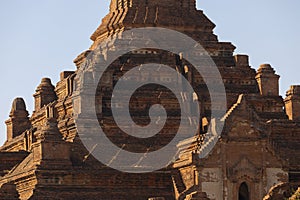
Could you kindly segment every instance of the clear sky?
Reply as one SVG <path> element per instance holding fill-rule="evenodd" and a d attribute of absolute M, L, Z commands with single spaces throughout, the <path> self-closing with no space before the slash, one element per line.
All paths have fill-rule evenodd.
<path fill-rule="evenodd" d="M 12 101 L 16 97 L 24 97 L 31 115 L 33 108 L 33 94 L 42 77 L 50 77 L 54 85 L 58 81 L 60 72 L 66 70 L 76 70 L 73 61 L 75 57 L 91 45 L 90 36 L 100 23 L 103 16 L 107 13 L 110 0 L 25 0 L 1 0 L 0 5 L 0 72 L 0 145 L 6 140 L 6 130 L 4 122 L 8 117 Z M 283 97 L 290 84 L 300 84 L 299 71 L 300 65 L 298 61 L 299 55 L 300 37 L 300 0 L 253 0 L 249 1 L 241 0 L 198 0 L 197 5 L 217 26 L 215 32 L 221 41 L 230 41 L 237 47 L 236 53 L 249 54 L 251 66 L 256 69 L 261 63 L 270 63 L 281 77 L 280 84 L 280 91 Z"/>

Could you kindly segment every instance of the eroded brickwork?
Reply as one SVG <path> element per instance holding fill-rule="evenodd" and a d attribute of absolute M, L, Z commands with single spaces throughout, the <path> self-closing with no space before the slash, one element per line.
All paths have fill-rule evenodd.
<path fill-rule="evenodd" d="M 49 78 L 43 78 L 34 95 L 35 101 L 35 110 L 29 118 L 22 98 L 15 99 L 7 123 L 7 140 L 0 150 L 0 199 L 42 200 L 51 199 L 107 199 L 170 200 L 176 199 L 180 200 L 263 199 L 265 195 L 276 193 L 283 184 L 299 185 L 300 163 L 300 117 L 300 103 L 299 86 L 292 86 L 284 100 L 279 94 L 278 76 L 272 66 L 265 64 L 261 65 L 257 72 L 250 66 L 248 55 L 233 55 L 235 47 L 231 43 L 219 41 L 213 30 L 215 26 L 200 10 L 196 10 L 195 0 L 167 0 L 163 1 L 131 0 L 112 0 L 110 7 L 110 11 L 101 24 L 91 37 L 94 43 L 90 48 L 75 59 L 77 70 L 62 72 L 60 81 L 54 87 Z M 167 144 L 172 138 L 178 127 L 180 113 L 178 103 L 170 91 L 150 84 L 137 92 L 130 103 L 132 118 L 139 124 L 143 125 L 149 123 L 148 110 L 150 105 L 159 104 L 165 106 L 173 121 L 166 124 L 159 138 L 153 138 L 143 143 L 135 138 L 131 138 L 121 133 L 112 118 L 110 100 L 116 82 L 128 71 L 138 65 L 150 63 L 159 63 L 167 65 L 181 73 L 194 88 L 197 98 L 189 99 L 198 102 L 201 112 L 202 126 L 197 135 L 179 143 L 178 147 L 179 151 L 178 160 L 163 169 L 148 174 L 134 174 L 119 172 L 104 165 L 95 159 L 86 149 L 78 136 L 73 116 L 74 106 L 72 97 L 78 74 L 78 70 L 100 43 L 112 35 L 118 34 L 121 36 L 123 31 L 141 27 L 162 27 L 178 31 L 189 36 L 201 44 L 210 55 L 220 71 L 227 95 L 227 103 L 226 108 L 217 107 L 217 109 L 226 109 L 227 113 L 220 119 L 211 119 L 211 101 L 204 79 L 186 60 L 175 54 L 155 49 L 143 49 L 126 54 L 114 61 L 104 74 L 101 85 L 96 92 L 97 116 L 108 137 L 118 146 L 134 152 L 156 150 Z M 201 142 L 206 135 L 219 130 L 215 127 L 221 121 L 226 124 L 216 145 L 205 159 L 198 156 L 212 144 L 205 144 Z M 157 72 L 157 76 L 165 80 L 169 78 L 168 74 Z M 209 81 L 215 81 L 213 73 Z M 183 92 L 183 96 L 192 96 Z M 207 122 L 212 123 L 209 129 Z M 192 108 L 188 111 L 193 112 Z"/>

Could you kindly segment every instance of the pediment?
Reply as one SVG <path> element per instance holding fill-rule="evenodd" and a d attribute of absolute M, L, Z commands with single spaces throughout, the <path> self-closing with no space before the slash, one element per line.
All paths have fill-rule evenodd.
<path fill-rule="evenodd" d="M 258 116 L 254 110 L 249 104 L 245 96 L 246 95 L 240 95 L 237 102 L 231 107 L 223 118 L 222 120 L 225 122 L 225 127 L 226 127 L 225 131 L 223 135 L 225 135 L 229 137 L 248 138 L 257 138 L 262 136 L 262 133 L 260 125 L 260 121 Z"/>
<path fill-rule="evenodd" d="M 247 120 L 242 118 L 236 117 L 237 118 L 232 118 L 234 119 L 231 123 L 226 135 L 229 137 L 237 137 L 241 139 L 244 138 L 260 138 L 262 135 L 260 131 L 253 122 Z"/>
<path fill-rule="evenodd" d="M 229 178 L 233 181 L 235 181 L 243 179 L 249 179 L 254 181 L 259 180 L 260 175 L 261 173 L 261 169 L 251 162 L 247 157 L 243 156 L 238 162 L 231 167 L 229 169 Z"/>

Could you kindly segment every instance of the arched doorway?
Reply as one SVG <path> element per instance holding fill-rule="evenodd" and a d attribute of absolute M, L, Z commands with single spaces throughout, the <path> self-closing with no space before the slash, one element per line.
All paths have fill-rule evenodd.
<path fill-rule="evenodd" d="M 244 182 L 240 185 L 239 192 L 239 198 L 237 199 L 242 200 L 250 200 L 249 194 L 249 190 L 248 185 Z"/>

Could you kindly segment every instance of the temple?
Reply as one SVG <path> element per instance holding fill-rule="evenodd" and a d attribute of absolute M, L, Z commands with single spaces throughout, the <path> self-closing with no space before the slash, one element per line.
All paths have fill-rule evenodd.
<path fill-rule="evenodd" d="M 55 87 L 49 78 L 42 79 L 34 94 L 35 108 L 30 116 L 22 98 L 17 98 L 13 101 L 9 119 L 5 122 L 7 126 L 7 140 L 0 149 L 0 199 L 7 200 L 86 199 L 93 200 L 127 200 L 131 199 L 146 200 L 263 200 L 299 199 L 300 192 L 300 86 L 296 85 L 291 86 L 284 99 L 279 93 L 279 76 L 270 64 L 262 64 L 257 71 L 250 66 L 248 55 L 234 55 L 235 46 L 229 42 L 220 42 L 214 32 L 215 24 L 200 10 L 196 10 L 196 0 L 111 0 L 110 10 L 90 39 L 94 42 L 89 49 L 78 56 L 74 61 L 75 65 L 74 70 L 61 72 L 59 81 Z M 180 32 L 192 38 L 203 46 L 220 71 L 225 88 L 227 102 L 224 115 L 219 119 L 211 119 L 211 101 L 206 84 L 200 74 L 196 72 L 188 61 L 173 53 L 156 49 L 130 52 L 115 60 L 104 74 L 104 78 L 97 90 L 95 99 L 102 106 L 96 111 L 101 127 L 116 146 L 133 152 L 158 150 L 172 140 L 180 122 L 178 106 L 170 91 L 151 84 L 136 92 L 130 103 L 131 115 L 135 122 L 142 125 L 149 123 L 148 115 L 149 105 L 160 104 L 164 106 L 173 120 L 167 123 L 160 134 L 148 140 L 139 140 L 128 136 L 120 131 L 113 119 L 110 102 L 113 89 L 117 81 L 128 71 L 138 65 L 157 62 L 178 70 L 184 75 L 195 91 L 197 98 L 185 99 L 198 102 L 201 112 L 201 127 L 199 134 L 179 142 L 177 159 L 162 169 L 149 173 L 128 173 L 115 170 L 97 160 L 84 146 L 78 134 L 74 117 L 74 90 L 77 84 L 78 71 L 85 65 L 89 55 L 96 50 L 99 44 L 108 38 L 117 34 L 121 35 L 124 31 L 144 27 L 162 27 Z M 224 125 L 216 144 L 206 157 L 198 157 L 211 145 L 210 141 L 203 143 L 205 136 L 216 130 L 214 125 L 222 121 Z M 168 74 L 158 73 L 159 78 L 167 78 Z"/>

